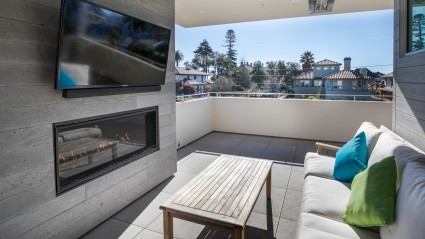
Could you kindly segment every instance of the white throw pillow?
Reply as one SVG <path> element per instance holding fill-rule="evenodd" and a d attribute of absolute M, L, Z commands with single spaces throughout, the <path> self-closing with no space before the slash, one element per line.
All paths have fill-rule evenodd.
<path fill-rule="evenodd" d="M 383 132 L 385 133 L 382 133 L 377 141 L 375 146 L 369 158 L 368 163 L 368 167 L 388 157 L 396 155 L 395 154 L 395 149 L 405 144 L 393 135 Z"/>
<path fill-rule="evenodd" d="M 364 131 L 366 135 L 366 144 L 368 151 L 368 158 L 370 157 L 371 153 L 372 152 L 381 133 L 381 132 L 373 123 L 367 122 L 363 122 L 362 124 L 357 131 L 355 135 L 355 136 Z"/>
<path fill-rule="evenodd" d="M 386 227 L 381 227 L 380 234 L 382 239 L 414 239 L 425 238 L 425 222 L 424 218 L 425 212 L 425 164 L 417 162 L 409 162 L 406 167 L 402 177 L 402 181 L 400 189 L 397 195 L 396 208 L 396 218 L 394 224 Z"/>

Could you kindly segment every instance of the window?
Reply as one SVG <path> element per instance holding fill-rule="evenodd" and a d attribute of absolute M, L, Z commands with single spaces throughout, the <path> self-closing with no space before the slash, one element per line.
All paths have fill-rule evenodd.
<path fill-rule="evenodd" d="M 331 67 L 331 70 L 335 70 L 335 67 Z"/>
<path fill-rule="evenodd" d="M 194 77 L 195 81 L 197 78 L 197 76 L 195 74 Z"/>
<path fill-rule="evenodd" d="M 425 48 L 425 1 L 421 0 L 408 0 L 408 52 L 420 50 Z"/>
<path fill-rule="evenodd" d="M 322 80 L 314 80 L 314 85 L 315 87 L 319 87 L 322 86 Z"/>
<path fill-rule="evenodd" d="M 342 89 L 342 80 L 333 80 L 333 89 Z"/>
<path fill-rule="evenodd" d="M 316 70 L 321 70 L 321 67 L 316 67 Z"/>
<path fill-rule="evenodd" d="M 310 87 L 311 85 L 310 84 L 310 80 L 301 80 L 301 87 Z"/>
<path fill-rule="evenodd" d="M 328 67 L 324 67 L 324 70 L 328 70 Z"/>
<path fill-rule="evenodd" d="M 352 83 L 354 84 L 352 86 L 354 91 L 355 90 L 361 90 L 362 88 L 362 81 L 357 81 Z"/>

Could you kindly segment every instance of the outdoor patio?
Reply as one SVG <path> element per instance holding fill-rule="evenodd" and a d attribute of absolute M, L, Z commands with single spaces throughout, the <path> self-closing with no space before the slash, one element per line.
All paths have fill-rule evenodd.
<path fill-rule="evenodd" d="M 295 238 L 295 232 L 299 210 L 303 183 L 303 162 L 306 152 L 315 150 L 315 141 L 225 133 L 213 132 L 178 150 L 178 170 L 173 176 L 86 234 L 83 238 L 124 238 L 163 239 L 163 216 L 159 206 L 222 154 L 228 154 L 266 159 L 275 161 L 272 170 L 272 201 L 267 202 L 264 188 L 249 218 L 245 231 L 246 238 L 276 238 L 280 239 Z M 174 218 L 175 227 L 174 232 L 175 237 L 180 239 L 203 238 L 234 238 L 230 233 Z"/>

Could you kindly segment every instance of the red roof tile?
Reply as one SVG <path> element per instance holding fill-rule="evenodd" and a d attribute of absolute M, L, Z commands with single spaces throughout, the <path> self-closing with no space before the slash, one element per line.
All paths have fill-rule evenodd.
<path fill-rule="evenodd" d="M 323 78 L 323 79 L 342 80 L 370 80 L 374 79 L 374 77 L 367 75 L 363 75 L 358 72 L 359 71 L 349 70 L 351 71 L 346 70 L 342 70 L 342 71 L 337 72 L 324 77 Z"/>
<path fill-rule="evenodd" d="M 326 59 L 325 59 L 323 60 L 322 60 L 313 64 L 313 66 L 339 66 L 342 64 L 340 63 Z"/>
<path fill-rule="evenodd" d="M 296 80 L 310 80 L 314 79 L 314 76 L 313 71 L 307 71 L 309 72 L 304 72 L 301 74 L 293 78 Z"/>

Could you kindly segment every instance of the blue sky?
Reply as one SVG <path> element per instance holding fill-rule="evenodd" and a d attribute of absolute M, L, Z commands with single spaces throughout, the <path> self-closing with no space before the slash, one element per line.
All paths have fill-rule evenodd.
<path fill-rule="evenodd" d="M 184 53 L 184 61 L 191 61 L 194 51 L 203 39 L 207 39 L 214 51 L 225 53 L 224 39 L 227 29 L 234 29 L 237 38 L 236 49 L 238 53 L 238 62 L 242 58 L 249 62 L 259 61 L 282 60 L 299 62 L 300 56 L 306 50 L 313 52 L 316 61 L 328 59 L 343 63 L 343 57 L 352 57 L 352 67 L 368 66 L 370 70 L 388 73 L 393 71 L 393 10 L 343 14 L 339 14 L 309 17 L 273 20 L 211 26 L 191 28 L 186 28 L 176 25 L 176 44 L 175 49 Z"/>

